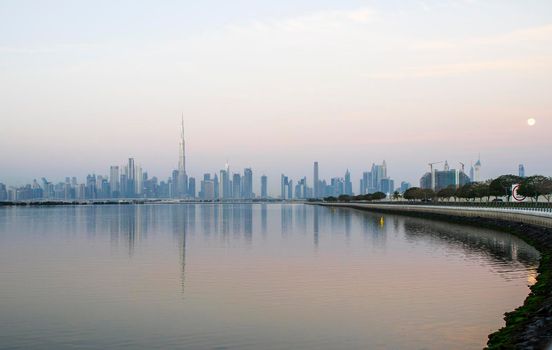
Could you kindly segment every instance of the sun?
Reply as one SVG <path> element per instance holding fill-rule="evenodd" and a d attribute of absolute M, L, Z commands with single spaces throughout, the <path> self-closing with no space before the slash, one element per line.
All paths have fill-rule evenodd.
<path fill-rule="evenodd" d="M 536 124 L 536 120 L 534 118 L 530 118 L 527 120 L 527 124 L 530 126 L 534 126 Z"/>

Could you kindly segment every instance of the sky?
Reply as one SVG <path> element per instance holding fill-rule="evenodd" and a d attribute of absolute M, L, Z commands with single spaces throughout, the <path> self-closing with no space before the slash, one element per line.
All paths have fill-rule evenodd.
<path fill-rule="evenodd" d="M 475 162 L 481 153 L 483 178 L 517 172 L 518 164 L 524 163 L 528 174 L 552 175 L 552 8 L 550 0 L 318 1 L 295 0 L 265 1 L 52 1 L 0 0 L 0 182 L 19 185 L 44 176 L 55 182 L 70 176 L 85 177 L 87 173 L 108 174 L 110 165 L 121 165 L 131 156 L 150 174 L 165 180 L 177 166 L 180 117 L 185 116 L 188 174 L 200 178 L 203 173 L 219 171 L 228 160 L 232 171 L 242 172 L 245 167 L 253 167 L 256 192 L 261 174 L 269 175 L 269 190 L 276 195 L 281 172 L 295 179 L 306 175 L 311 181 L 313 161 L 319 161 L 321 178 L 342 177 L 348 167 L 356 190 L 362 172 L 385 159 L 394 182 L 409 181 L 416 185 L 430 163 L 447 160 L 452 167 Z M 528 126 L 527 119 L 535 118 L 535 125 Z"/>

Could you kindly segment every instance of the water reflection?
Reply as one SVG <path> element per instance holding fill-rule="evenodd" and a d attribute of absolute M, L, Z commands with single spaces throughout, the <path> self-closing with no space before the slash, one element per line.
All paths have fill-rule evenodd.
<path fill-rule="evenodd" d="M 70 235 L 84 231 L 90 239 L 107 233 L 113 248 L 122 243 L 128 250 L 128 255 L 132 256 L 138 241 L 146 239 L 150 235 L 167 229 L 168 224 L 180 247 L 185 247 L 186 235 L 195 235 L 198 226 L 206 238 L 224 236 L 232 232 L 232 239 L 242 239 L 247 242 L 253 241 L 257 232 L 263 234 L 270 232 L 275 220 L 279 220 L 281 235 L 312 233 L 314 247 L 319 245 L 324 236 L 343 235 L 348 239 L 357 232 L 365 238 L 370 240 L 374 247 L 386 248 L 389 233 L 395 236 L 403 235 L 408 242 L 427 241 L 457 247 L 469 254 L 482 254 L 500 262 L 516 261 L 529 266 L 535 266 L 539 257 L 531 250 L 519 247 L 520 240 L 513 236 L 492 231 L 434 221 L 388 215 L 382 215 L 347 209 L 300 205 L 260 204 L 208 204 L 204 205 L 184 204 L 182 205 L 139 205 L 63 207 L 53 208 L 3 208 L 0 212 L 0 229 L 7 232 L 16 224 L 22 226 L 20 219 L 24 217 L 24 226 L 41 234 L 46 234 L 51 231 L 65 232 Z"/>
<path fill-rule="evenodd" d="M 501 315 L 522 302 L 527 292 L 526 284 L 534 281 L 539 256 L 535 250 L 514 236 L 492 231 L 426 220 L 315 206 L 279 204 L 181 204 L 177 205 L 142 205 L 17 208 L 0 208 L 0 342 L 14 348 L 28 329 L 38 330 L 33 339 L 18 348 L 40 348 L 40 341 L 63 338 L 66 344 L 78 344 L 84 333 L 95 348 L 116 348 L 123 344 L 136 348 L 344 348 L 364 349 L 369 348 L 481 348 L 489 331 L 501 326 Z M 90 333 L 90 324 L 99 325 L 107 319 L 113 319 L 125 331 L 118 334 L 106 330 Z M 162 335 L 154 339 L 144 336 L 152 333 Z M 82 322 L 82 314 L 86 314 L 90 321 Z"/>

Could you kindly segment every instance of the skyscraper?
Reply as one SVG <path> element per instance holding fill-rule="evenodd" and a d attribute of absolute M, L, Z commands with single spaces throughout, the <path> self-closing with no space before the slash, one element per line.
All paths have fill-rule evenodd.
<path fill-rule="evenodd" d="M 221 170 L 220 171 L 219 194 L 219 198 L 224 199 L 229 199 L 231 196 L 232 191 L 230 187 L 230 182 L 229 167 L 227 163 L 225 169 Z"/>
<path fill-rule="evenodd" d="M 349 170 L 347 169 L 345 174 L 344 183 L 344 194 L 349 195 L 353 195 L 352 186 L 352 184 Z"/>
<path fill-rule="evenodd" d="M 214 192 L 214 199 L 218 199 L 220 198 L 219 187 L 219 182 L 217 174 L 215 172 L 213 180 Z"/>
<path fill-rule="evenodd" d="M 179 146 L 179 151 L 178 174 L 178 191 L 180 197 L 185 197 L 188 193 L 188 180 L 186 172 L 185 146 L 184 123 L 182 114 L 181 129 L 181 138 Z"/>
<path fill-rule="evenodd" d="M 110 169 L 110 182 L 111 196 L 114 197 L 118 197 L 119 195 L 120 187 L 120 183 L 119 166 L 111 166 Z M 73 186 L 77 185 L 76 184 L 76 179 L 74 180 L 75 184 Z"/>
<path fill-rule="evenodd" d="M 244 175 L 242 181 L 243 181 L 242 188 L 242 197 L 245 199 L 252 199 L 253 197 L 253 175 L 252 170 L 251 168 L 247 168 L 245 169 L 244 170 Z"/>
<path fill-rule="evenodd" d="M 518 173 L 519 177 L 525 177 L 525 169 L 523 164 L 519 164 L 518 169 Z"/>
<path fill-rule="evenodd" d="M 281 193 L 280 198 L 283 200 L 290 197 L 287 196 L 288 183 L 289 185 L 288 177 L 283 174 L 281 176 Z"/>
<path fill-rule="evenodd" d="M 314 169 L 313 184 L 314 198 L 318 198 L 320 197 L 319 188 L 319 166 L 317 161 L 315 161 L 314 164 Z"/>
<path fill-rule="evenodd" d="M 127 191 L 126 195 L 129 199 L 130 198 L 134 197 L 135 193 L 135 184 L 136 178 L 135 167 L 134 158 L 129 158 L 127 167 L 128 171 L 127 184 Z"/>
<path fill-rule="evenodd" d="M 261 178 L 261 198 L 265 199 L 268 197 L 267 190 L 267 177 L 268 176 L 264 175 Z"/>
<path fill-rule="evenodd" d="M 481 181 L 481 167 L 482 165 L 480 160 L 480 156 L 479 156 L 477 161 L 474 166 L 474 177 L 473 181 L 477 182 Z"/>
<path fill-rule="evenodd" d="M 242 189 L 241 176 L 239 173 L 234 173 L 236 174 L 233 174 L 232 184 L 232 188 L 233 198 L 236 199 L 240 199 L 242 191 L 240 190 Z"/>
<path fill-rule="evenodd" d="M 195 198 L 196 196 L 196 188 L 195 179 L 194 177 L 190 177 L 189 179 L 189 183 L 187 195 L 188 196 L 192 198 Z"/>

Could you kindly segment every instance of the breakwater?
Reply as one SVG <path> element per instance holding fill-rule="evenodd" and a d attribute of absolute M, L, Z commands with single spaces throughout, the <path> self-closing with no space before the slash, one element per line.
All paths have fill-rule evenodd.
<path fill-rule="evenodd" d="M 506 313 L 504 318 L 506 323 L 504 327 L 489 336 L 488 349 L 548 349 L 552 344 L 552 213 L 544 211 L 526 210 L 513 210 L 494 208 L 479 208 L 444 206 L 396 204 L 361 203 L 316 203 L 323 206 L 342 207 L 377 212 L 403 215 L 447 221 L 500 230 L 516 235 L 535 247 L 541 254 L 538 277 L 523 305 L 513 311 Z"/>

